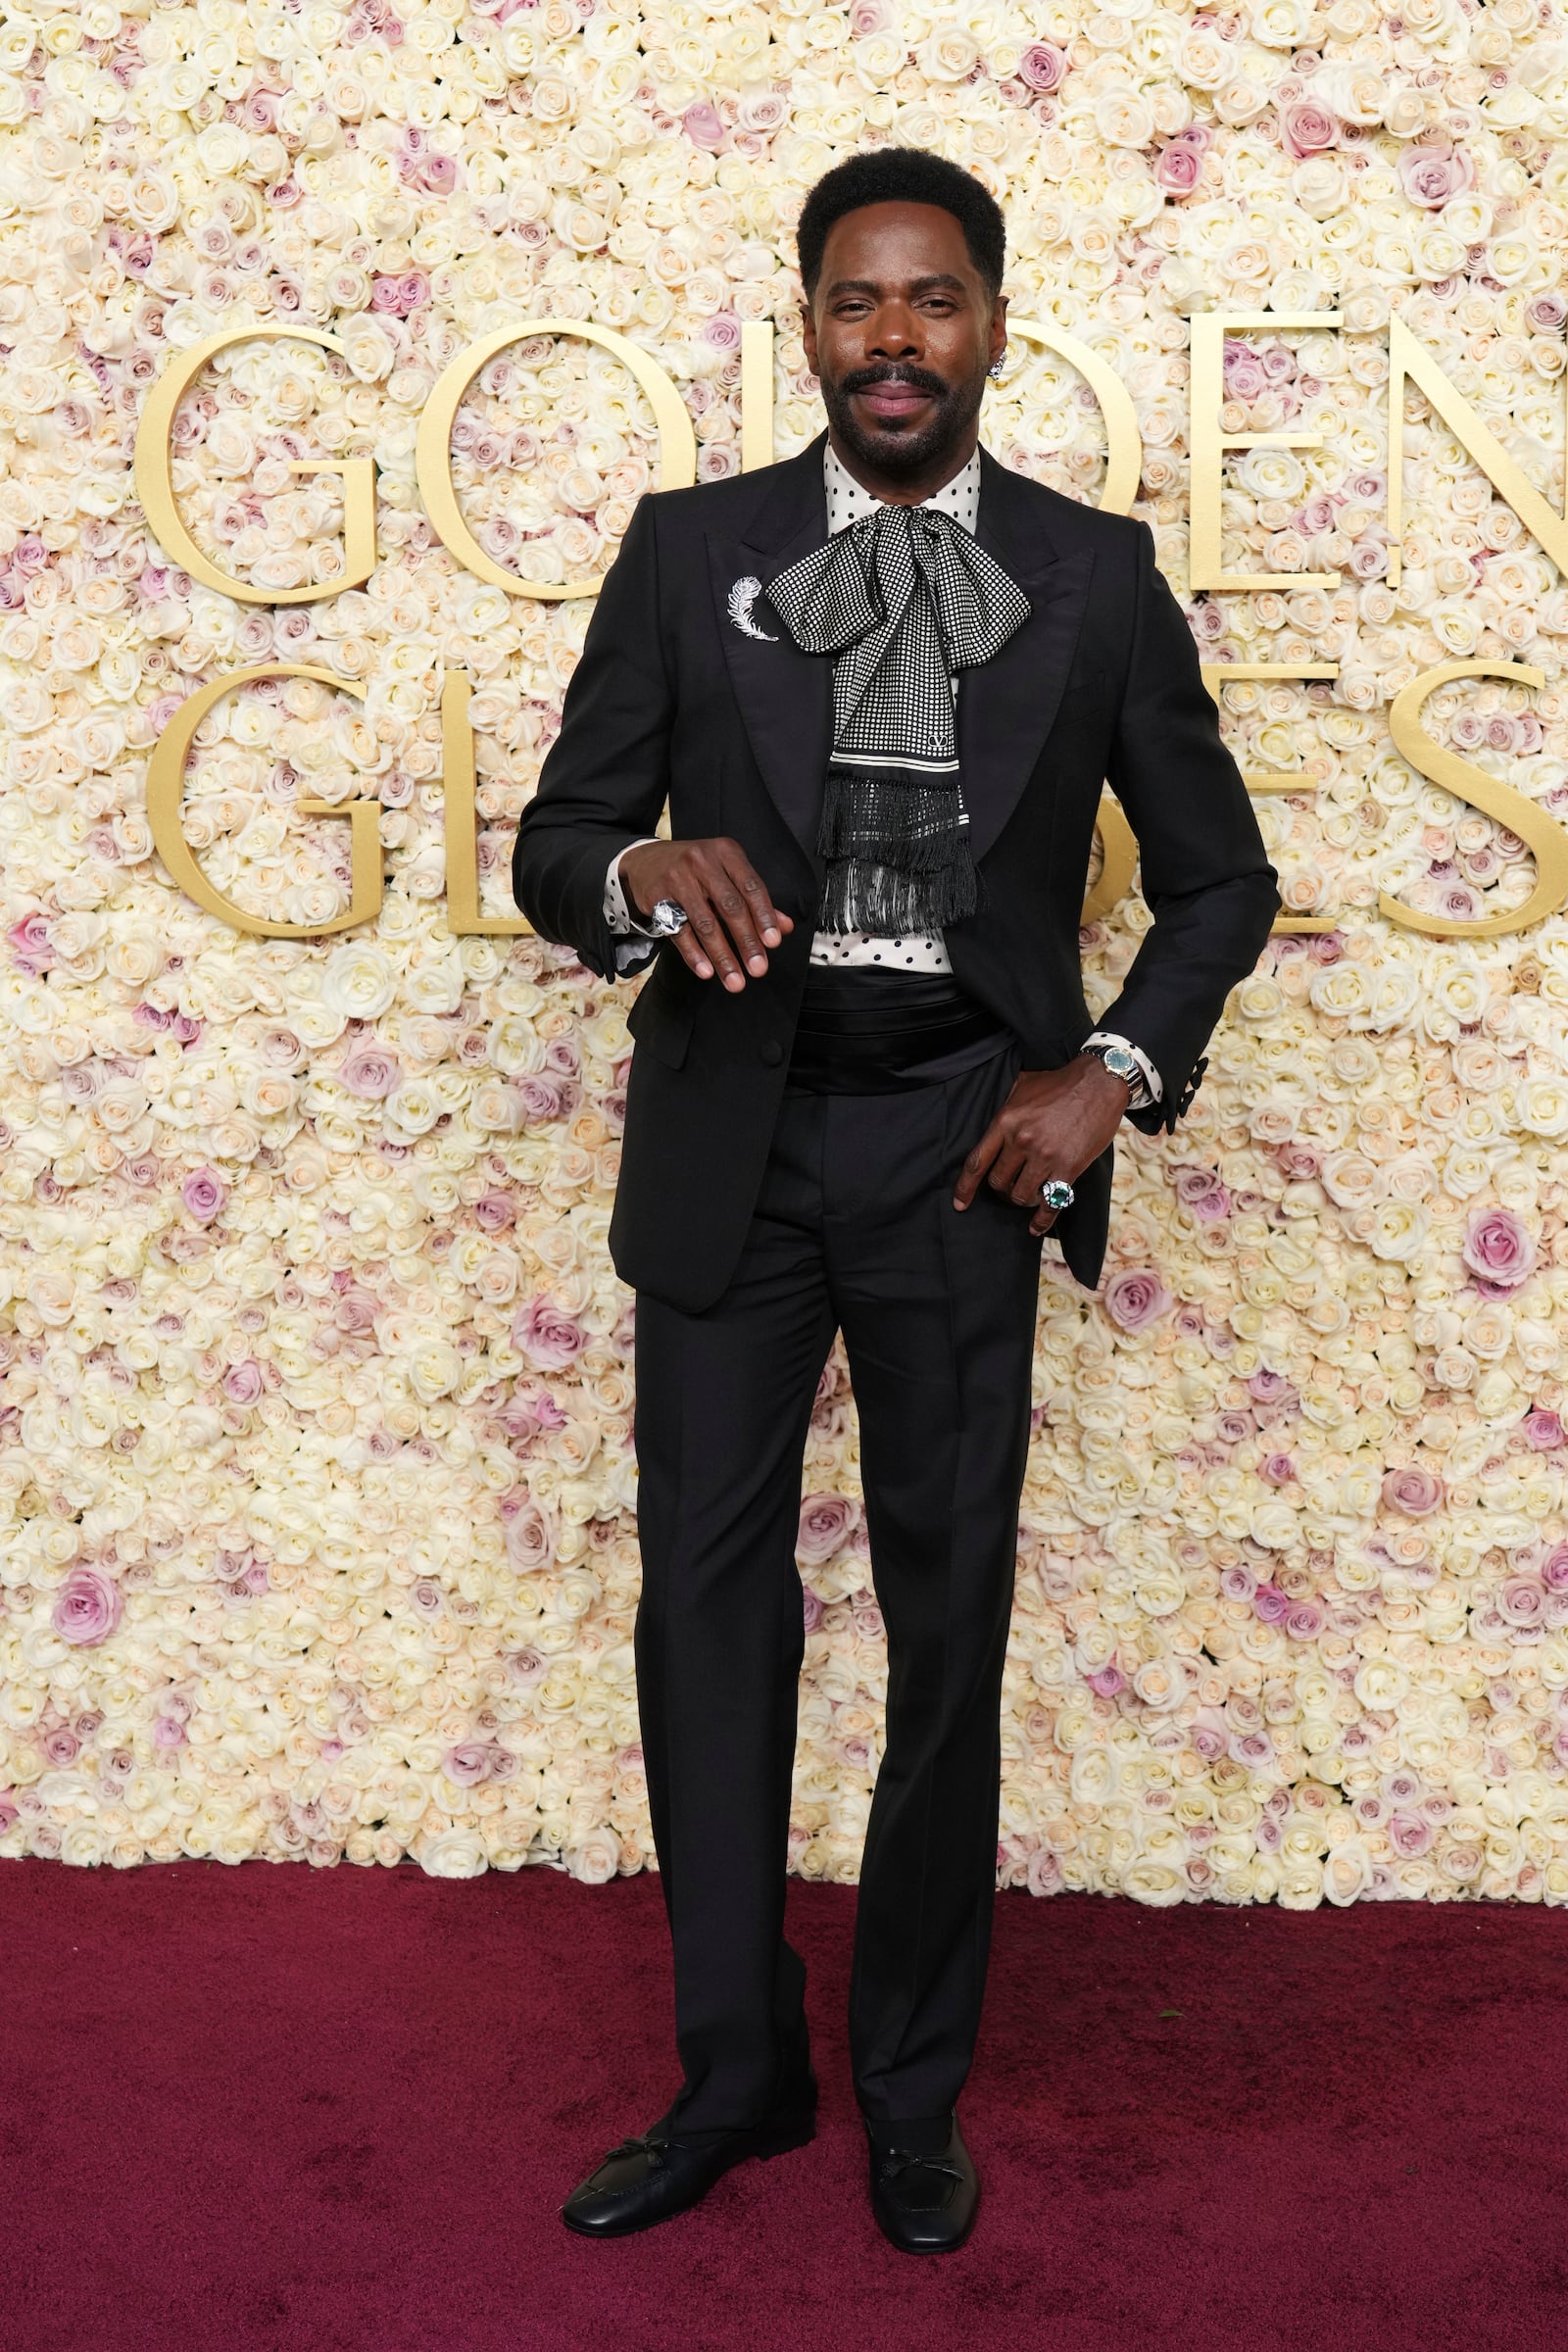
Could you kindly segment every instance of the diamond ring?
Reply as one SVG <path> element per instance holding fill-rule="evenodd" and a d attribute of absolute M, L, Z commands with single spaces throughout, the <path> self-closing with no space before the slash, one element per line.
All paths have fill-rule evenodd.
<path fill-rule="evenodd" d="M 1054 1212 L 1059 1212 L 1071 1206 L 1075 1199 L 1075 1191 L 1070 1183 L 1062 1179 L 1051 1179 L 1041 1186 L 1040 1193 L 1043 1203 Z"/>

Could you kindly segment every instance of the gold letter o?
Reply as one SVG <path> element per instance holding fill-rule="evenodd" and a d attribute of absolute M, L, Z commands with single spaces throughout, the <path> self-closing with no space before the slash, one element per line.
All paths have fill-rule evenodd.
<path fill-rule="evenodd" d="M 536 334 L 571 334 L 596 343 L 622 360 L 652 404 L 661 442 L 661 489 L 687 487 L 696 479 L 696 443 L 691 421 L 672 380 L 656 362 L 614 330 L 583 320 L 535 318 L 494 329 L 460 353 L 438 378 L 419 420 L 416 449 L 416 479 L 428 518 L 450 553 L 472 574 L 512 594 L 553 601 L 596 595 L 600 584 L 595 578 L 557 584 L 526 581 L 483 553 L 461 514 L 451 474 L 450 442 L 459 408 L 471 380 L 487 363 L 511 344 Z"/>

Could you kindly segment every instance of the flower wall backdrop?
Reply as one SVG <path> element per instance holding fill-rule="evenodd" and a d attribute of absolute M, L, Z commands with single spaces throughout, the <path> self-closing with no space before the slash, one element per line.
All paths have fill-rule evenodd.
<path fill-rule="evenodd" d="M 1237 684 L 1228 720 L 1245 765 L 1300 779 L 1259 805 L 1292 910 L 1334 927 L 1278 936 L 1235 1004 L 1183 1132 L 1125 1150 L 1102 1296 L 1048 1266 L 1004 1736 L 1003 1880 L 1175 1900 L 1479 1894 L 1568 1901 L 1568 1577 L 1561 1338 L 1568 1299 L 1568 923 L 1435 940 L 1379 911 L 1378 893 L 1460 924 L 1518 907 L 1534 884 L 1525 841 L 1408 766 L 1389 736 L 1393 698 L 1442 660 L 1532 662 L 1545 683 L 1457 678 L 1426 706 L 1433 739 L 1546 809 L 1568 811 L 1568 597 L 1541 547 L 1414 387 L 1405 398 L 1403 570 L 1389 583 L 1388 324 L 1397 316 L 1562 513 L 1568 40 L 1551 0 L 1260 0 L 1256 7 L 799 5 L 250 1 L 26 8 L 0 26 L 0 385 L 10 425 L 1 494 L 0 959 L 0 1850 L 121 1863 L 183 1854 L 396 1861 L 453 1875 L 557 1857 L 590 1881 L 650 1861 L 629 1644 L 637 1584 L 629 1302 L 605 1254 L 627 1060 L 626 999 L 535 939 L 452 935 L 443 893 L 441 682 L 472 681 L 483 903 L 501 913 L 512 826 L 549 742 L 591 606 L 514 598 L 463 570 L 434 539 L 414 477 L 416 420 L 443 367 L 508 318 L 596 319 L 657 356 L 681 389 L 705 479 L 738 468 L 741 327 L 773 319 L 779 455 L 817 427 L 793 312 L 791 223 L 808 182 L 862 140 L 929 144 L 979 172 L 1008 206 L 1015 308 L 1088 343 L 1131 393 L 1145 445 L 1140 506 L 1209 661 L 1339 666 L 1337 678 Z M 651 412 L 612 352 L 535 334 L 482 369 L 452 434 L 457 492 L 485 553 L 543 586 L 603 570 L 657 465 Z M 885 1662 L 859 1506 L 854 1404 L 836 1361 L 813 1420 L 800 1540 L 808 1633 L 794 1848 L 803 1873 L 853 1877 L 878 1753 Z M 189 772 L 186 837 L 236 906 L 310 925 L 346 903 L 349 829 L 301 806 L 378 801 L 387 897 L 373 925 L 309 941 L 249 938 L 183 897 L 152 850 L 147 753 L 184 696 L 220 673 L 271 661 L 327 671 L 235 692 L 202 723 Z M 1190 319 L 1268 309 L 1344 323 L 1238 332 L 1225 347 L 1226 432 L 1322 431 L 1319 446 L 1232 452 L 1221 514 L 1231 570 L 1338 572 L 1339 586 L 1191 595 L 1188 564 Z M 150 535 L 130 481 L 135 422 L 159 373 L 203 337 L 243 322 L 330 329 L 342 348 L 259 340 L 225 351 L 178 411 L 172 478 L 195 543 L 263 602 L 196 583 Z M 1051 351 L 1017 340 L 984 424 L 997 455 L 1087 499 L 1102 486 L 1106 436 L 1092 391 Z M 342 566 L 344 477 L 298 464 L 376 464 L 378 564 L 364 585 L 309 603 Z M 1091 1003 L 1109 1001 L 1149 918 L 1134 895 L 1084 931 Z"/>

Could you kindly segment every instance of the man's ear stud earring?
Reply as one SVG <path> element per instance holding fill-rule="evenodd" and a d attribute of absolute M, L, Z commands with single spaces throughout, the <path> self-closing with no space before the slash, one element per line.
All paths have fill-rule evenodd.
<path fill-rule="evenodd" d="M 988 372 L 990 377 L 995 380 L 1000 379 L 1004 371 L 1005 361 L 1005 350 L 990 367 Z"/>

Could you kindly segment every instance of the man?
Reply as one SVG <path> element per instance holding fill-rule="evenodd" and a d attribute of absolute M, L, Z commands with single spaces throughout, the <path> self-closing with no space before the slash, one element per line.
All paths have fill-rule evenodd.
<path fill-rule="evenodd" d="M 642 1589 L 637 1677 L 653 1822 L 671 1932 L 683 2087 L 663 2120 L 612 2153 L 564 2208 L 577 2231 L 620 2235 L 691 2207 L 732 2164 L 808 2142 L 815 2116 L 799 1958 L 783 1938 L 784 1883 L 803 1618 L 794 1551 L 804 1445 L 819 1371 L 842 1329 L 858 1400 L 873 1577 L 890 1642 L 886 1743 L 864 1846 L 851 2002 L 852 2053 L 880 2226 L 906 2251 L 950 2250 L 971 2228 L 979 2185 L 954 2113 L 978 2030 L 995 1887 L 1000 1697 L 1027 1439 L 1040 1236 L 1053 1227 L 1079 1281 L 1099 1279 L 1118 1122 L 1174 1125 L 1229 989 L 1252 967 L 1278 902 L 1255 822 L 1146 529 L 1006 473 L 976 448 L 983 384 L 1005 347 L 1003 216 L 979 182 L 934 156 L 895 149 L 854 157 L 811 190 L 798 227 L 806 352 L 821 382 L 829 431 L 802 456 L 757 474 L 643 501 L 605 586 L 515 856 L 515 896 L 534 926 L 604 975 L 655 965 L 635 1005 L 623 1165 L 610 1243 L 636 1293 Z M 1091 1035 L 1077 957 L 1081 904 L 1102 776 L 1140 836 L 1144 894 L 1155 918 L 1103 1031 Z M 673 839 L 649 839 L 667 804 Z"/>

